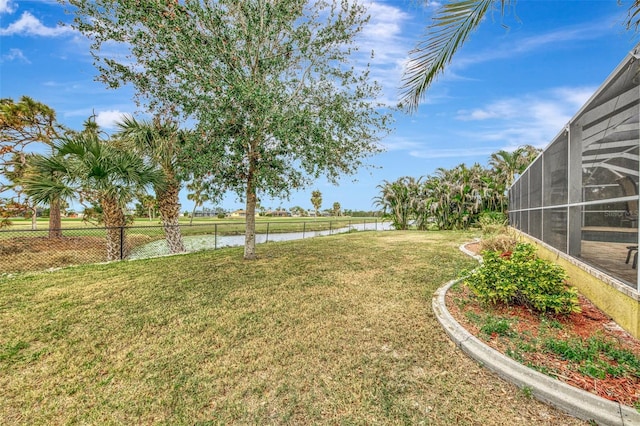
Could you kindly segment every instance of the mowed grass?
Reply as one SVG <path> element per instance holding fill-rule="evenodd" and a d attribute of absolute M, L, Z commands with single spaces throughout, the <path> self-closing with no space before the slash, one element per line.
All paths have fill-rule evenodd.
<path fill-rule="evenodd" d="M 242 261 L 242 247 L 165 258 L 78 267 L 47 273 L 21 275 L 0 281 L 0 424 L 410 424 L 472 424 L 495 425 L 530 424 L 582 424 L 532 399 L 475 364 L 451 343 L 431 312 L 431 296 L 436 289 L 475 262 L 458 251 L 459 243 L 470 240 L 470 234 L 429 232 L 360 232 L 284 243 L 269 243 L 258 247 L 259 261 Z"/>

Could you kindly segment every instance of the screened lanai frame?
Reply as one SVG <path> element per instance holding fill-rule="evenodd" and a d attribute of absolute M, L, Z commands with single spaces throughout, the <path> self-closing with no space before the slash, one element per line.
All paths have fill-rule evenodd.
<path fill-rule="evenodd" d="M 639 233 L 638 222 L 640 156 L 640 43 L 627 56 L 566 126 L 514 183 L 509 190 L 509 221 L 511 226 L 532 237 L 595 268 L 638 291 L 640 263 L 638 256 Z"/>

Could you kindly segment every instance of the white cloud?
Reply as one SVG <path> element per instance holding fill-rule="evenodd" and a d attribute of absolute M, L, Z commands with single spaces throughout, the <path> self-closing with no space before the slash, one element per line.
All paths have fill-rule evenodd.
<path fill-rule="evenodd" d="M 370 77 L 382 86 L 382 92 L 379 101 L 386 105 L 395 106 L 398 102 L 398 87 L 403 71 L 405 61 L 412 42 L 402 35 L 403 30 L 412 17 L 398 7 L 380 2 L 372 1 L 364 3 L 370 16 L 370 20 L 358 36 L 357 42 L 360 53 L 357 57 L 358 68 L 363 69 L 366 64 L 370 64 Z M 372 58 L 371 54 L 372 50 L 374 54 Z"/>
<path fill-rule="evenodd" d="M 366 4 L 368 13 L 371 15 L 370 21 L 363 30 L 361 35 L 366 38 L 370 38 L 377 41 L 386 40 L 391 37 L 394 37 L 400 34 L 402 30 L 402 23 L 408 19 L 410 16 L 399 8 L 375 2 Z"/>
<path fill-rule="evenodd" d="M 536 94 L 531 94 L 498 100 L 476 109 L 459 111 L 456 118 L 462 121 L 483 123 L 483 126 L 476 127 L 473 132 L 469 132 L 464 137 L 476 141 L 499 141 L 512 148 L 527 144 L 539 147 L 544 147 L 559 133 L 594 92 L 596 87 L 563 87 L 553 89 Z"/>
<path fill-rule="evenodd" d="M 410 139 L 398 136 L 392 136 L 385 138 L 381 145 L 388 151 L 393 151 L 408 150 L 417 149 L 423 146 L 423 144 Z"/>
<path fill-rule="evenodd" d="M 480 108 L 469 110 L 462 110 L 458 111 L 457 119 L 465 121 L 471 121 L 495 119 L 499 120 L 524 119 L 551 124 L 561 122 L 563 126 L 597 89 L 590 87 L 579 87 L 575 88 L 563 87 L 553 89 L 537 94 L 531 94 L 497 100 Z"/>
<path fill-rule="evenodd" d="M 480 157 L 478 156 L 488 157 L 493 153 L 501 149 L 498 147 L 480 147 L 476 148 L 462 147 L 461 148 L 445 149 L 437 149 L 426 148 L 418 150 L 413 150 L 409 152 L 409 155 L 413 157 L 425 159 L 435 159 L 465 157 Z"/>
<path fill-rule="evenodd" d="M 12 13 L 17 9 L 17 5 L 12 2 L 14 1 L 10 0 L 0 0 L 0 14 L 5 13 L 11 14 Z"/>
<path fill-rule="evenodd" d="M 565 87 L 553 89 L 554 95 L 561 99 L 565 99 L 568 104 L 574 105 L 576 111 L 583 106 L 596 91 L 599 88 L 595 86 L 588 86 L 586 87 L 577 87 L 575 88 Z"/>
<path fill-rule="evenodd" d="M 545 49 L 552 49 L 557 46 L 567 46 L 569 42 L 584 41 L 593 40 L 604 36 L 611 30 L 599 20 L 598 22 L 563 28 L 534 36 L 522 38 L 515 37 L 506 39 L 509 41 L 498 44 L 492 44 L 491 48 L 463 55 L 455 58 L 451 64 L 451 68 L 458 69 L 462 69 L 472 65 L 496 60 L 505 59 L 513 60 L 514 57 Z"/>
<path fill-rule="evenodd" d="M 98 125 L 103 128 L 108 129 L 114 129 L 116 122 L 120 121 L 124 118 L 132 115 L 118 110 L 108 110 L 106 111 L 102 111 L 97 114 L 95 120 Z"/>
<path fill-rule="evenodd" d="M 29 12 L 24 12 L 18 20 L 12 23 L 7 28 L 0 28 L 0 36 L 21 35 L 29 35 L 49 37 L 55 37 L 74 32 L 71 28 L 58 26 L 54 27 L 47 27 Z"/>
<path fill-rule="evenodd" d="M 4 55 L 2 55 L 1 62 L 8 61 L 12 61 L 17 60 L 28 64 L 32 63 L 29 60 L 20 49 L 13 48 L 11 49 L 10 49 L 8 53 Z"/>

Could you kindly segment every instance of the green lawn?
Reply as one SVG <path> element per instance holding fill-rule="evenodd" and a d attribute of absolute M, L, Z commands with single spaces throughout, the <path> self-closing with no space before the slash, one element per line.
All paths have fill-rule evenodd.
<path fill-rule="evenodd" d="M 376 220 L 380 222 L 382 218 L 366 218 L 341 216 L 339 217 L 276 217 L 260 216 L 256 218 L 257 223 L 262 223 L 269 222 L 273 224 L 284 224 L 288 223 L 294 226 L 298 223 L 307 222 L 326 222 L 331 221 L 335 223 L 347 223 L 350 221 L 361 223 L 364 219 L 368 222 L 372 222 Z M 216 224 L 227 224 L 238 223 L 239 226 L 244 224 L 245 219 L 237 217 L 228 217 L 221 219 L 214 217 L 198 217 L 193 219 L 193 225 Z M 95 228 L 96 224 L 85 222 L 79 218 L 62 218 L 62 229 L 75 228 Z M 31 230 L 32 226 L 30 218 L 11 218 L 11 225 L 4 230 Z M 144 218 L 136 218 L 134 222 L 131 226 L 160 226 L 161 222 L 159 218 L 155 218 L 151 220 Z M 37 230 L 46 230 L 49 226 L 48 218 L 41 217 L 37 219 Z M 191 221 L 189 217 L 180 217 L 179 220 L 180 225 L 189 225 Z"/>
<path fill-rule="evenodd" d="M 0 278 L 0 424 L 345 424 L 429 424 L 442 425 L 583 424 L 535 401 L 478 366 L 453 345 L 437 322 L 430 306 L 434 290 L 475 263 L 457 250 L 459 244 L 472 238 L 470 233 L 416 232 L 358 232 L 349 234 L 258 246 L 259 261 L 243 261 L 241 248 L 130 262 L 76 267 L 52 272 Z"/>

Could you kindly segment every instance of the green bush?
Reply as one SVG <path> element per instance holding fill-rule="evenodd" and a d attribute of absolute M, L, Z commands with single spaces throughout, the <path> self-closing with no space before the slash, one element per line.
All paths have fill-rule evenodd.
<path fill-rule="evenodd" d="M 476 223 L 480 228 L 484 236 L 494 235 L 502 233 L 506 230 L 508 222 L 508 218 L 504 213 L 497 211 L 485 211 L 478 216 Z"/>
<path fill-rule="evenodd" d="M 535 257 L 535 246 L 521 243 L 516 245 L 512 252 L 501 252 L 491 251 L 483 252 L 483 264 L 464 280 L 481 302 L 489 304 L 503 303 L 509 305 L 522 305 L 540 312 L 550 312 L 565 314 L 581 311 L 577 296 L 577 290 L 568 286 L 565 281 L 567 277 L 563 269 L 557 265 L 539 258 Z"/>

